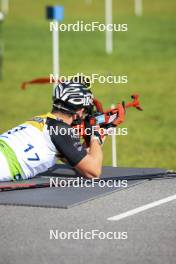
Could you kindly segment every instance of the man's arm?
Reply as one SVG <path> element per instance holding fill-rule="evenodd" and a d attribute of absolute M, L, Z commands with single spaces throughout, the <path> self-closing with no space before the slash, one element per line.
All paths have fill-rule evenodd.
<path fill-rule="evenodd" d="M 58 127 L 57 134 L 53 133 L 50 133 L 51 140 L 56 148 L 60 154 L 62 158 L 66 159 L 70 165 L 76 169 L 84 176 L 88 178 L 92 178 L 99 177 L 101 173 L 102 161 L 102 156 L 103 156 L 100 144 L 102 143 L 100 136 L 95 134 L 94 136 L 91 136 L 90 141 L 91 139 L 90 146 L 88 154 L 85 147 L 81 144 L 79 139 L 77 136 L 75 137 L 69 133 L 61 134 L 60 129 L 66 128 L 66 133 L 69 127 L 69 126 L 63 123 L 56 120 L 52 120 L 48 119 L 48 124 L 49 128 L 51 126 L 55 128 Z"/>
<path fill-rule="evenodd" d="M 90 147 L 89 152 L 75 167 L 82 175 L 88 178 L 99 178 L 101 174 L 102 169 L 103 153 L 100 145 L 97 139 L 96 138 L 92 138 L 90 143 Z"/>

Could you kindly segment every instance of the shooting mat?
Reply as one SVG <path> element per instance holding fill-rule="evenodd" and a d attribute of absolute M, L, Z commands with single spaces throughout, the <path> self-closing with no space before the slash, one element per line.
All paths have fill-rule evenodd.
<path fill-rule="evenodd" d="M 10 191 L 6 191 L 0 192 L 0 205 L 8 205 L 31 206 L 37 207 L 60 208 L 69 208 L 76 205 L 110 194 L 116 191 L 125 190 L 126 188 L 122 187 L 107 187 L 109 186 L 101 187 L 97 181 L 93 187 L 87 187 L 83 186 L 77 187 L 70 186 L 64 187 L 56 187 L 48 188 L 50 187 L 31 189 L 16 190 Z M 103 170 L 101 178 L 105 181 L 111 180 L 128 179 L 128 184 L 127 189 L 134 186 L 142 183 L 147 179 L 169 176 L 167 170 L 161 169 L 128 168 L 121 168 L 103 167 Z M 57 176 L 61 178 L 68 179 L 73 178 L 78 176 L 74 170 L 68 166 L 62 165 L 57 165 L 50 169 L 47 173 L 41 174 L 35 178 L 30 180 L 24 181 L 26 183 L 32 182 L 38 184 L 44 183 L 45 184 L 50 181 L 50 177 L 55 177 Z M 0 183 L 0 187 L 6 184 L 8 183 Z M 13 182 L 8 184 L 14 184 Z"/>

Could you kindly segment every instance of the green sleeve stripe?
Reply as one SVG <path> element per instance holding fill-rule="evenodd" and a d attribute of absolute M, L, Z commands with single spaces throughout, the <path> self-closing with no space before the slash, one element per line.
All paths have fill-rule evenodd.
<path fill-rule="evenodd" d="M 20 165 L 18 161 L 15 153 L 6 142 L 0 139 L 0 151 L 2 152 L 6 159 L 8 163 L 10 172 L 11 172 L 12 180 L 14 180 L 21 179 L 22 177 L 23 172 Z"/>

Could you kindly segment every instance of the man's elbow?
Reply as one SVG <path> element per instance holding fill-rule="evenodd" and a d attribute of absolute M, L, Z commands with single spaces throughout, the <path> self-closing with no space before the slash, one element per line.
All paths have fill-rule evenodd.
<path fill-rule="evenodd" d="M 101 177 L 102 169 L 103 168 L 97 168 L 97 169 L 90 171 L 84 172 L 85 177 L 91 179 L 96 178 L 100 178 Z"/>
<path fill-rule="evenodd" d="M 90 179 L 95 178 L 100 178 L 102 171 L 102 162 L 96 160 L 88 155 L 84 158 L 84 159 L 79 162 L 75 168 L 83 175 L 83 177 Z"/>

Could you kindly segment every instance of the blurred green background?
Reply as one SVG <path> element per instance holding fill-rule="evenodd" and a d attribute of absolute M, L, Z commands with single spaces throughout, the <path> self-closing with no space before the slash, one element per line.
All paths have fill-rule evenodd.
<path fill-rule="evenodd" d="M 82 72 L 86 74 L 97 73 L 101 74 L 128 75 L 128 84 L 114 85 L 101 85 L 97 83 L 93 86 L 93 92 L 103 103 L 105 108 L 123 99 L 128 101 L 132 93 L 136 92 L 140 93 L 143 112 L 139 112 L 134 109 L 128 111 L 125 124 L 121 126 L 128 128 L 128 136 L 117 136 L 118 158 L 119 166 L 154 167 L 161 167 L 176 169 L 175 155 L 176 143 L 175 139 L 176 131 L 175 117 L 176 93 L 175 85 L 176 67 L 176 0 L 144 0 L 144 13 L 142 17 L 135 17 L 134 12 L 134 0 L 113 0 L 113 23 L 128 23 L 128 32 L 114 33 L 114 51 L 112 55 L 105 55 L 105 36 L 103 32 L 60 32 L 60 52 L 61 74 L 66 76 Z M 104 0 L 92 0 L 92 4 L 87 5 L 85 0 L 62 0 L 58 1 L 32 0 L 28 1 L 20 0 L 11 0 L 9 13 L 3 25 L 3 34 L 5 46 L 3 78 L 0 82 L 0 129 L 1 133 L 35 115 L 50 111 L 51 105 L 52 85 L 32 85 L 25 91 L 20 90 L 21 82 L 37 77 L 48 76 L 52 71 L 52 52 L 51 33 L 49 29 L 49 22 L 45 17 L 45 5 L 63 5 L 65 9 L 64 23 L 75 23 L 78 19 L 87 22 L 95 21 L 104 22 Z M 111 165 L 111 140 L 109 137 L 104 146 L 104 164 Z"/>

